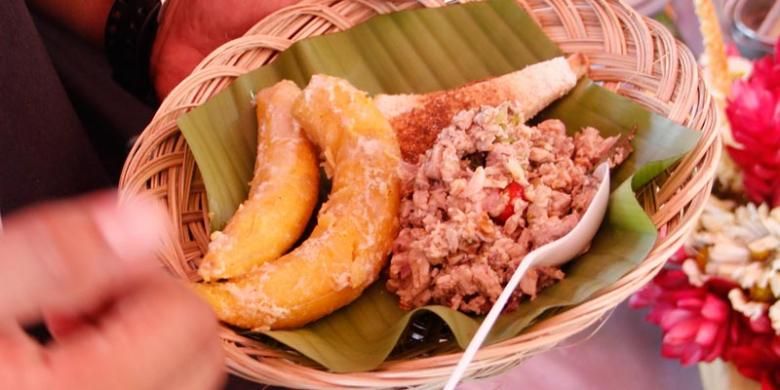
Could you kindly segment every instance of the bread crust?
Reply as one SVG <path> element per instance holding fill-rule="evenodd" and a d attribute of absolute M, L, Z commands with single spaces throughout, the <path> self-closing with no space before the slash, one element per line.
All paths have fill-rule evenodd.
<path fill-rule="evenodd" d="M 478 108 L 483 105 L 497 106 L 506 101 L 514 101 L 527 121 L 551 103 L 563 96 L 576 86 L 578 80 L 586 73 L 588 66 L 588 59 L 583 54 L 576 54 L 567 58 L 561 57 L 531 65 L 521 70 L 487 80 L 470 83 L 455 89 L 416 95 L 405 94 L 399 95 L 378 95 L 375 99 L 377 105 L 390 121 L 397 134 L 404 160 L 413 163 L 432 146 L 440 130 L 449 125 L 454 115 L 460 111 Z"/>

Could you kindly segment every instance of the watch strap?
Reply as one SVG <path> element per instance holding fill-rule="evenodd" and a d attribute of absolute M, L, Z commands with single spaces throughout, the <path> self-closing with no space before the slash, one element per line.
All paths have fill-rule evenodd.
<path fill-rule="evenodd" d="M 163 3 L 159 0 L 116 0 L 109 13 L 105 31 L 105 51 L 112 69 L 114 79 L 125 89 L 145 101 L 153 104 L 157 101 L 149 71 L 149 64 L 152 50 L 158 27 L 158 19 Z"/>

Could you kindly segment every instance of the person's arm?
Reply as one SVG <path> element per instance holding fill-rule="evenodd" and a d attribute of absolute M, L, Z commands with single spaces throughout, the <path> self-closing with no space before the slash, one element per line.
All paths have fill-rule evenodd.
<path fill-rule="evenodd" d="M 160 98 L 164 97 L 209 53 L 228 40 L 239 37 L 250 27 L 272 12 L 282 7 L 295 3 L 298 0 L 168 0 L 159 17 L 160 23 L 149 59 L 130 64 L 126 61 L 113 61 L 124 66 L 122 70 L 127 71 L 129 66 L 136 71 L 133 75 L 138 79 L 139 71 L 149 75 Z M 103 47 L 107 19 L 116 0 L 27 0 L 29 5 L 35 10 L 98 46 Z M 140 46 L 128 50 L 134 52 L 143 52 Z M 133 40 L 138 37 L 124 36 L 121 38 Z"/>
<path fill-rule="evenodd" d="M 102 47 L 104 39 L 106 21 L 114 0 L 28 0 L 28 5 L 39 13 L 55 21 L 94 45 Z"/>
<path fill-rule="evenodd" d="M 297 0 L 168 0 L 160 20 L 160 25 L 151 55 L 150 71 L 158 96 L 163 98 L 194 69 L 197 64 L 211 52 L 229 40 L 240 37 L 252 26 L 276 10 L 294 4 Z"/>

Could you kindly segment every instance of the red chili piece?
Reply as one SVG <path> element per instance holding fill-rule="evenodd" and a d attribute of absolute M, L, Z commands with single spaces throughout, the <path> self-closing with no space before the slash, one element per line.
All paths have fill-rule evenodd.
<path fill-rule="evenodd" d="M 513 204 L 515 199 L 522 198 L 524 199 L 524 188 L 520 184 L 516 182 L 511 182 L 503 191 L 508 195 L 509 199 L 508 204 L 502 212 L 496 219 L 502 223 L 506 222 L 514 213 L 514 209 Z"/>

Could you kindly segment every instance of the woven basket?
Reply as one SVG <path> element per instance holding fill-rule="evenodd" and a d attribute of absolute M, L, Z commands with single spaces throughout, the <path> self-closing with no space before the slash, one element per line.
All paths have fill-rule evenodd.
<path fill-rule="evenodd" d="M 653 277 L 693 228 L 709 193 L 720 152 L 715 106 L 699 73 L 694 56 L 657 22 L 642 17 L 619 0 L 517 0 L 565 53 L 583 52 L 594 63 L 589 76 L 611 89 L 674 121 L 701 132 L 699 145 L 674 169 L 646 188 L 640 195 L 640 201 L 661 232 L 659 240 L 647 259 L 615 284 L 601 291 L 586 302 L 542 321 L 515 338 L 483 348 L 471 366 L 468 377 L 476 378 L 494 375 L 514 366 L 529 356 L 551 348 L 594 323 Z M 155 117 L 139 138 L 126 163 L 119 187 L 126 193 L 148 192 L 164 200 L 177 229 L 176 237 L 169 240 L 161 257 L 171 271 L 182 278 L 195 278 L 196 265 L 207 247 L 209 238 L 205 190 L 191 153 L 175 122 L 177 118 L 221 90 L 236 77 L 273 60 L 278 52 L 303 38 L 346 29 L 377 14 L 417 7 L 438 7 L 445 2 L 437 0 L 391 2 L 376 0 L 305 0 L 263 19 L 243 37 L 227 43 L 211 54 L 165 99 Z M 225 327 L 222 332 L 228 367 L 235 374 L 257 382 L 299 388 L 440 387 L 460 357 L 459 353 L 412 359 L 387 361 L 376 371 L 350 374 L 330 373 L 292 354 L 244 337 Z"/>

